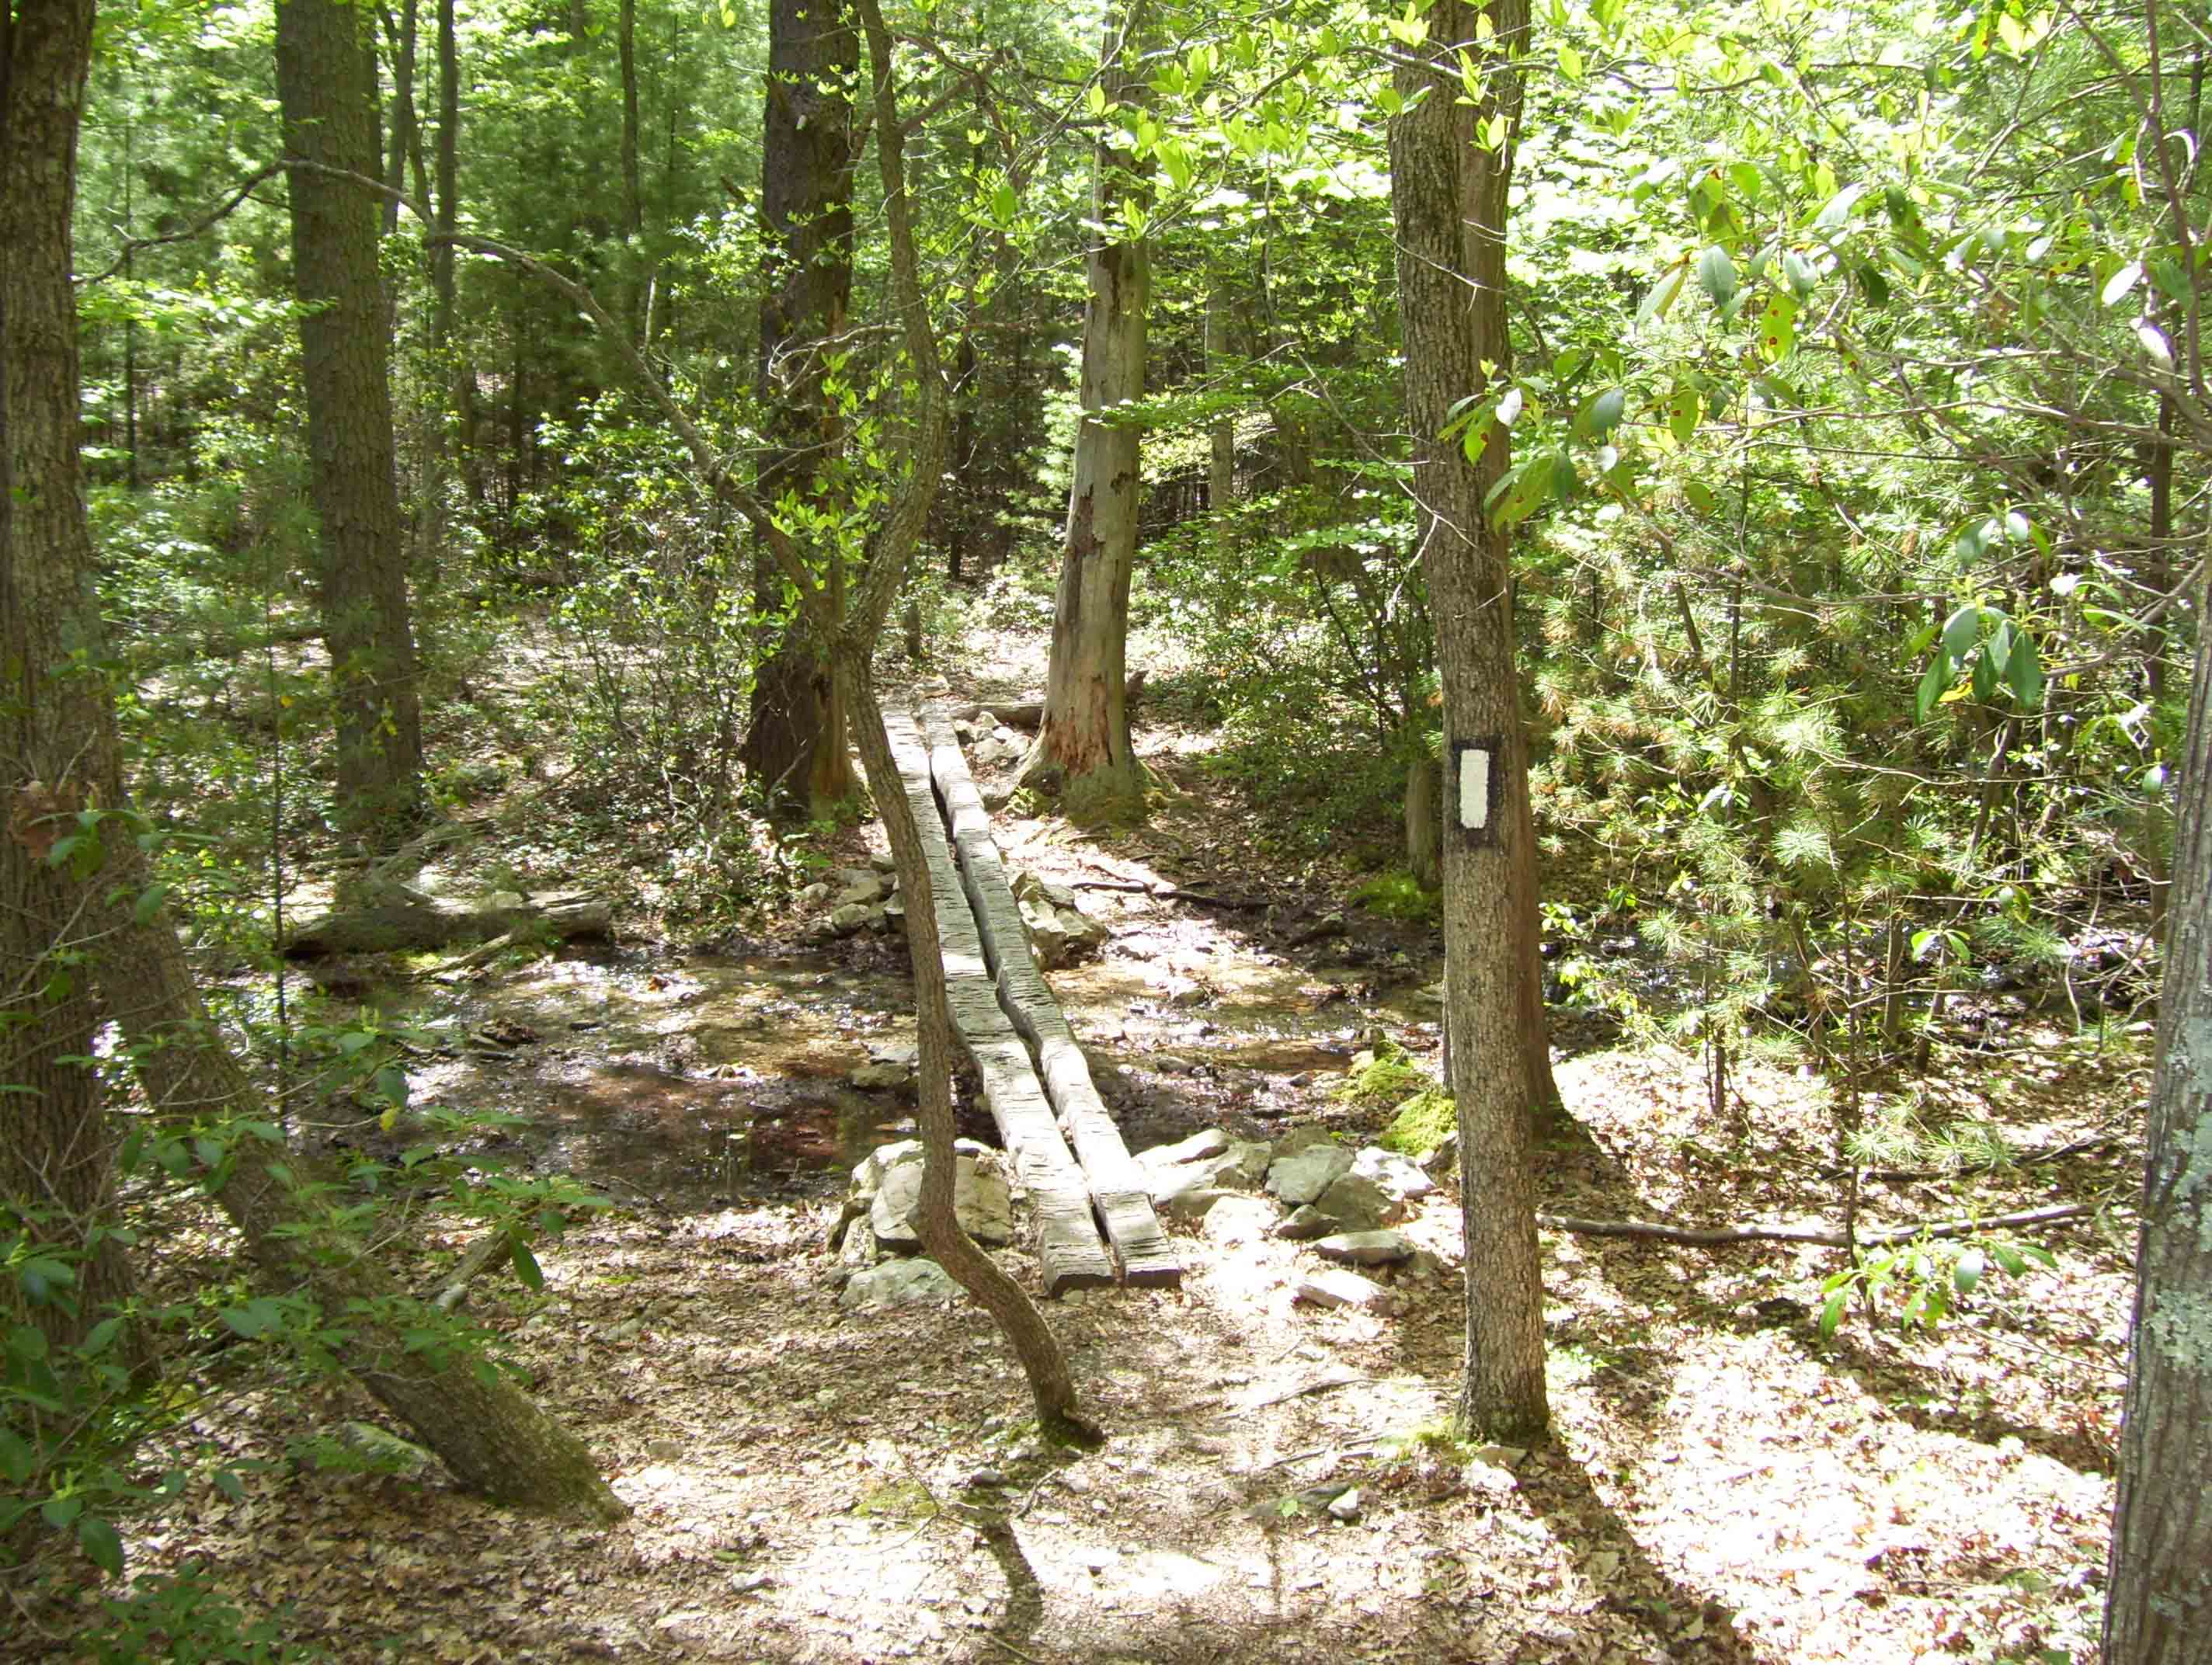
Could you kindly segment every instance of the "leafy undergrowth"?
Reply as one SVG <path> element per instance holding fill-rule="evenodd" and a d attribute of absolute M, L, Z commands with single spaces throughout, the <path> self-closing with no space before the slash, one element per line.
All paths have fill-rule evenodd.
<path fill-rule="evenodd" d="M 1456 1196 L 1431 1195 L 1401 1227 L 1443 1270 L 1401 1280 L 1396 1316 L 1323 1311 L 1293 1303 L 1309 1252 L 1176 1227 L 1188 1274 L 1181 1292 L 1104 1292 L 1050 1311 L 1108 1446 L 1080 1459 L 1039 1448 L 1017 1370 L 972 1306 L 855 1316 L 841 1310 L 823 1243 L 834 1196 L 638 1197 L 542 1249 L 543 1294 L 486 1288 L 480 1303 L 543 1401 L 590 1441 L 636 1514 L 615 1529 L 585 1529 L 491 1508 L 425 1479 L 294 1465 L 303 1427 L 373 1414 L 366 1401 L 213 1405 L 194 1431 L 243 1475 L 235 1497 L 208 1489 L 130 1527 L 136 1587 L 186 1590 L 310 1655 L 346 1661 L 667 1660 L 1098 1662 L 2071 1660 L 2094 1657 L 2128 1303 L 2144 1044 L 2019 1027 L 1999 1049 L 1936 1049 L 1914 1113 L 1996 1131 L 2013 1160 L 1989 1168 L 1938 1164 L 1868 1183 L 1861 1220 L 1871 1226 L 2078 1202 L 2095 1211 L 2035 1233 L 2058 1262 L 1978 1285 L 1937 1328 L 1901 1328 L 1894 1296 L 1822 1340 L 1816 1319 L 1836 1250 L 1777 1243 L 1688 1250 L 1637 1238 L 1543 1237 L 1555 1444 L 1534 1452 L 1457 1448 L 1435 1436 L 1449 1418 L 1463 1349 Z M 1346 876 L 1323 865 L 1281 873 L 1253 859 L 1249 826 L 1163 743 L 1152 759 L 1177 797 L 1153 831 L 1097 843 L 1049 821 L 1001 819 L 1014 859 L 1055 878 L 1125 886 L 1083 893 L 1115 930 L 1104 959 L 1057 980 L 1135 1145 L 1214 1123 L 1261 1136 L 1311 1121 L 1373 1138 L 1427 1075 L 1408 1067 L 1386 1094 L 1345 1094 L 1357 1055 L 1432 1056 L 1434 949 L 1396 926 L 1332 912 Z M 1717 1127 L 1696 1061 L 1657 1050 L 1585 1054 L 1559 1066 L 1570 1114 L 1543 1146 L 1542 1206 L 1565 1215 L 1696 1223 L 1840 1218 L 1832 1110 L 1817 1080 L 1751 1061 L 1737 1070 L 1728 1123 Z M 112 1597 L 58 1562 L 15 1581 L 9 1656 L 61 1658 Z M 1208 879 L 1235 908 L 1165 900 L 1125 887 Z M 1346 1486 L 1360 1493 L 1350 1522 L 1322 1506 Z"/>

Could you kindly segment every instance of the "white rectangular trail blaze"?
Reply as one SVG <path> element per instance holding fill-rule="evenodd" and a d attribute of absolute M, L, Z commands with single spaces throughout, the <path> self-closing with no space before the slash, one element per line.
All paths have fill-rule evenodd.
<path fill-rule="evenodd" d="M 1491 758 L 1489 751 L 1472 745 L 1460 750 L 1458 823 L 1462 829 L 1477 831 L 1486 827 L 1488 819 Z"/>

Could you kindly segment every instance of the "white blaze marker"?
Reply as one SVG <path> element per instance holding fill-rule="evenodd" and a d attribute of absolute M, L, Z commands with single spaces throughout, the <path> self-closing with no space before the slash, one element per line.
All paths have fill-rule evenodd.
<path fill-rule="evenodd" d="M 1462 749 L 1459 757 L 1459 825 L 1468 830 L 1479 830 L 1486 827 L 1488 819 L 1491 756 L 1487 750 L 1472 745 Z"/>

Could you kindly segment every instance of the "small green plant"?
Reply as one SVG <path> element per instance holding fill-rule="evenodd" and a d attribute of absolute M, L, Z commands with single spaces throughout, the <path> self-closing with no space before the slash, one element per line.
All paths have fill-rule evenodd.
<path fill-rule="evenodd" d="M 1408 1157 L 1418 1157 L 1437 1149 L 1457 1127 L 1455 1103 L 1450 1093 L 1434 1087 L 1425 1087 L 1402 1103 L 1378 1140 L 1385 1148 Z"/>
<path fill-rule="evenodd" d="M 1837 1334 L 1855 1293 L 1870 1318 L 1887 1295 L 1903 1297 L 1898 1320 L 1900 1328 L 1935 1330 L 1960 1300 L 1974 1293 L 1992 1267 L 2017 1277 L 2032 1263 L 2055 1268 L 2057 1257 L 2039 1245 L 2011 1243 L 1996 1238 L 1935 1239 L 1924 1234 L 1907 1243 L 1860 1255 L 1855 1265 L 1828 1278 L 1822 1285 L 1824 1299 L 1817 1326 L 1824 1341 Z"/>

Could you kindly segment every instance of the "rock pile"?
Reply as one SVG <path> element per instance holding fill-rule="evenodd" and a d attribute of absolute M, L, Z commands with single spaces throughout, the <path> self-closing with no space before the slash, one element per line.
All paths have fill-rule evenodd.
<path fill-rule="evenodd" d="M 1386 1267 L 1433 1272 L 1437 1262 L 1393 1227 L 1437 1188 L 1419 1163 L 1379 1146 L 1349 1147 L 1321 1129 L 1308 1127 L 1274 1142 L 1241 1140 L 1216 1127 L 1137 1155 L 1153 1207 L 1164 1216 L 1200 1222 L 1206 1239 L 1228 1248 L 1270 1238 L 1301 1242 L 1326 1262 L 1299 1279 L 1294 1298 L 1307 1304 L 1389 1313 L 1398 1309 L 1398 1294 L 1360 1273 Z M 958 1293 L 935 1262 L 921 1259 L 915 1221 L 923 1165 L 919 1139 L 884 1146 L 855 1167 L 843 1215 L 830 1237 L 845 1280 L 841 1303 L 851 1309 L 940 1301 Z M 974 1140 L 959 1140 L 955 1206 L 962 1226 L 980 1243 L 1000 1246 L 1012 1241 L 1012 1197 L 1001 1154 Z"/>
<path fill-rule="evenodd" d="M 1222 1244 L 1249 1243 L 1265 1237 L 1308 1243 L 1322 1258 L 1356 1267 L 1434 1265 L 1404 1237 L 1388 1228 L 1406 1218 L 1414 1203 L 1437 1188 L 1419 1164 L 1379 1146 L 1347 1148 L 1319 1127 L 1296 1130 L 1273 1144 L 1235 1140 L 1218 1127 L 1139 1154 L 1155 1207 L 1165 1214 L 1202 1220 L 1206 1237 Z M 1312 1304 L 1391 1311 L 1397 1303 L 1392 1291 L 1353 1272 L 1321 1269 L 1301 1281 L 1295 1298 Z"/>
<path fill-rule="evenodd" d="M 878 1148 L 854 1169 L 847 1204 L 830 1243 L 850 1275 L 840 1300 L 848 1309 L 942 1300 L 959 1292 L 948 1276 L 933 1261 L 913 1259 L 922 1249 L 916 1224 L 923 1169 L 922 1141 L 913 1139 Z M 975 1140 L 961 1139 L 956 1145 L 955 1215 L 963 1230 L 981 1245 L 1001 1246 L 1012 1242 L 1012 1193 L 1000 1153 Z"/>

